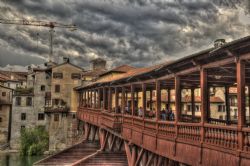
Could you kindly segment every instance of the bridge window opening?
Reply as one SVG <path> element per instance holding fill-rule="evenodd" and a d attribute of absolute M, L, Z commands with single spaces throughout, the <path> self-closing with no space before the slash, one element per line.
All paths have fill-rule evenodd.
<path fill-rule="evenodd" d="M 246 85 L 245 90 L 245 115 L 246 125 L 249 126 L 250 126 L 250 62 L 246 60 L 247 61 L 244 61 L 245 68 L 244 73 L 245 71 L 245 87 Z"/>
<path fill-rule="evenodd" d="M 201 98 L 200 79 L 200 72 L 198 71 L 187 74 L 179 76 L 180 82 L 180 108 L 179 106 L 180 112 L 180 121 L 187 122 L 195 123 L 199 123 L 201 119 Z"/>
<path fill-rule="evenodd" d="M 145 112 L 145 118 L 150 119 L 155 119 L 156 117 L 156 104 L 157 106 L 156 99 L 156 85 L 154 81 L 153 83 L 149 83 L 147 84 L 146 93 L 146 100 L 147 106 Z"/>
<path fill-rule="evenodd" d="M 209 104 L 208 109 L 208 119 L 209 123 L 216 124 L 224 125 L 237 124 L 238 122 L 238 105 L 237 92 L 238 94 L 237 85 L 237 78 L 236 71 L 237 73 L 236 63 L 232 63 L 221 66 L 207 69 L 208 92 L 209 99 L 208 104 Z"/>
<path fill-rule="evenodd" d="M 125 99 L 124 110 L 124 114 L 132 115 L 130 114 L 132 114 L 132 110 L 131 103 L 132 105 L 131 98 L 131 87 L 129 86 L 124 87 L 125 89 Z"/>

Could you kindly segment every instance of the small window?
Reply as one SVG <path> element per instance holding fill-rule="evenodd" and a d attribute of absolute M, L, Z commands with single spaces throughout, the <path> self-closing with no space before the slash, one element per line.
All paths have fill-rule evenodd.
<path fill-rule="evenodd" d="M 54 121 L 59 121 L 59 114 L 54 114 Z"/>
<path fill-rule="evenodd" d="M 60 91 L 60 85 L 55 85 L 55 93 L 59 93 Z"/>
<path fill-rule="evenodd" d="M 26 106 L 32 106 L 32 97 L 27 97 L 26 100 Z"/>
<path fill-rule="evenodd" d="M 44 120 L 44 114 L 42 113 L 38 113 L 38 120 Z"/>
<path fill-rule="evenodd" d="M 74 115 L 73 113 L 72 118 L 75 119 L 76 117 L 75 113 Z"/>
<path fill-rule="evenodd" d="M 0 117 L 0 124 L 2 121 L 2 117 Z"/>
<path fill-rule="evenodd" d="M 2 96 L 6 96 L 6 92 L 2 92 Z"/>
<path fill-rule="evenodd" d="M 59 101 L 61 100 L 57 99 L 54 99 L 54 105 L 59 105 Z"/>
<path fill-rule="evenodd" d="M 21 113 L 21 120 L 26 120 L 26 113 Z"/>
<path fill-rule="evenodd" d="M 21 104 L 21 97 L 16 97 L 15 105 L 18 106 L 22 105 Z"/>
<path fill-rule="evenodd" d="M 62 79 L 63 77 L 63 73 L 53 73 L 53 78 L 58 79 Z"/>
<path fill-rule="evenodd" d="M 45 91 L 45 85 L 41 85 L 41 91 Z"/>
<path fill-rule="evenodd" d="M 81 77 L 80 73 L 72 73 L 71 76 L 72 79 L 80 79 Z"/>

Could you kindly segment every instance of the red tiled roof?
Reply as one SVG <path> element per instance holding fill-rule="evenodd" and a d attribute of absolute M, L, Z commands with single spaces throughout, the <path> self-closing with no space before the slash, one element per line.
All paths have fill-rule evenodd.
<path fill-rule="evenodd" d="M 136 69 L 135 67 L 127 65 L 122 65 L 117 67 L 116 67 L 102 74 L 101 75 L 101 76 L 111 73 L 115 72 L 122 73 L 127 73 L 128 71 Z"/>

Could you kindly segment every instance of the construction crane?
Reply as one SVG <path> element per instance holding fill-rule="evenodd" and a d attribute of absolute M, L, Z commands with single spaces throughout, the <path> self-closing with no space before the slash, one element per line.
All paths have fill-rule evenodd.
<path fill-rule="evenodd" d="M 49 62 L 53 61 L 51 60 L 53 53 L 53 38 L 54 28 L 65 28 L 70 30 L 73 31 L 77 29 L 76 25 L 70 24 L 63 24 L 55 22 L 41 21 L 28 20 L 24 19 L 19 20 L 1 19 L 0 17 L 0 23 L 3 24 L 23 25 L 29 26 L 46 27 L 50 28 L 49 33 L 50 31 L 50 47 Z"/>

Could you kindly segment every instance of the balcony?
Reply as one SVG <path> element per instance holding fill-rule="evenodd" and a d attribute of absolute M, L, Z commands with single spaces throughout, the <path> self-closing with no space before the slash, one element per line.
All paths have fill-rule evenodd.
<path fill-rule="evenodd" d="M 57 107 L 53 106 L 55 107 L 51 106 L 49 107 L 45 107 L 45 111 L 43 112 L 48 113 L 65 113 L 69 112 L 70 108 L 67 106 L 59 106 Z"/>
<path fill-rule="evenodd" d="M 29 96 L 34 94 L 34 89 L 32 88 L 21 88 L 19 87 L 14 90 L 14 95 L 17 96 L 21 96 L 23 95 L 26 96 L 24 95 Z"/>

